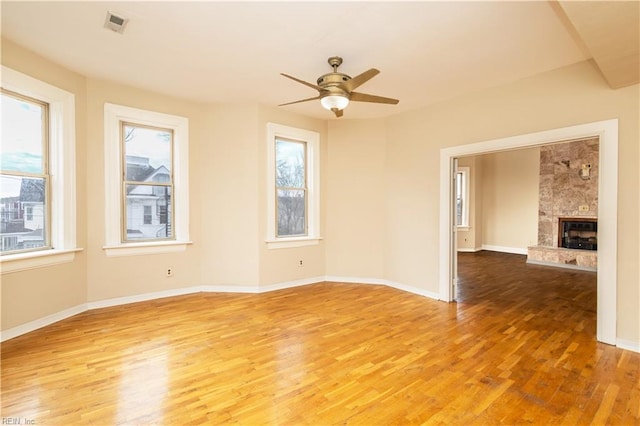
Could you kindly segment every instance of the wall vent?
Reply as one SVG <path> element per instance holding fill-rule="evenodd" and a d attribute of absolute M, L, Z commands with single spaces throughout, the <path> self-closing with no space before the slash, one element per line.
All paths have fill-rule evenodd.
<path fill-rule="evenodd" d="M 121 34 L 124 32 L 124 29 L 128 21 L 128 19 L 111 12 L 107 12 L 107 14 L 104 26 L 108 29 Z"/>

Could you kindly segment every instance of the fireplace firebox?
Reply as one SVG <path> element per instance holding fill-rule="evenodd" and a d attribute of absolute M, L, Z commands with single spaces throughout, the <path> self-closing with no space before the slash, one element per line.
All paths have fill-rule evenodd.
<path fill-rule="evenodd" d="M 565 218 L 559 218 L 558 239 L 558 247 L 587 250 L 597 250 L 597 219 L 585 218 L 575 218 L 567 217 Z"/>

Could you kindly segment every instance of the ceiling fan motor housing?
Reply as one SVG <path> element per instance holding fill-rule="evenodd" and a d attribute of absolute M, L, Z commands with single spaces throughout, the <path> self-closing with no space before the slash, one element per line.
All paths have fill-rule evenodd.
<path fill-rule="evenodd" d="M 341 84 L 351 79 L 351 77 L 345 74 L 339 73 L 330 73 L 323 75 L 317 79 L 317 84 L 322 87 L 329 86 L 336 86 Z"/>
<path fill-rule="evenodd" d="M 345 74 L 339 73 L 330 73 L 322 76 L 317 79 L 318 86 L 322 87 L 326 92 L 320 96 L 339 95 L 348 98 L 350 97 L 348 91 L 344 90 L 341 86 L 341 84 L 351 79 L 351 77 Z"/>

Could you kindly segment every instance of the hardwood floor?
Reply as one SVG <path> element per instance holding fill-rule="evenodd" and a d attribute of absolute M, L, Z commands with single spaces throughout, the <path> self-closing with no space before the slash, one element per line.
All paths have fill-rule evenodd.
<path fill-rule="evenodd" d="M 325 283 L 261 294 L 196 294 L 86 312 L 2 344 L 2 416 L 40 425 L 110 424 L 364 424 L 640 424 L 640 355 L 595 342 L 595 274 L 526 265 L 523 256 L 484 252 L 460 255 L 461 286 L 458 303 L 444 303 L 383 286 Z"/>

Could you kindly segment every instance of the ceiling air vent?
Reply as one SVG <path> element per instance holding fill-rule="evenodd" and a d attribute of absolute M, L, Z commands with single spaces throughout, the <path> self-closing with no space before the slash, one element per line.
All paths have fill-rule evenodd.
<path fill-rule="evenodd" d="M 111 12 L 107 12 L 107 14 L 104 26 L 108 29 L 118 33 L 122 34 L 127 23 L 128 19 L 117 15 Z"/>

